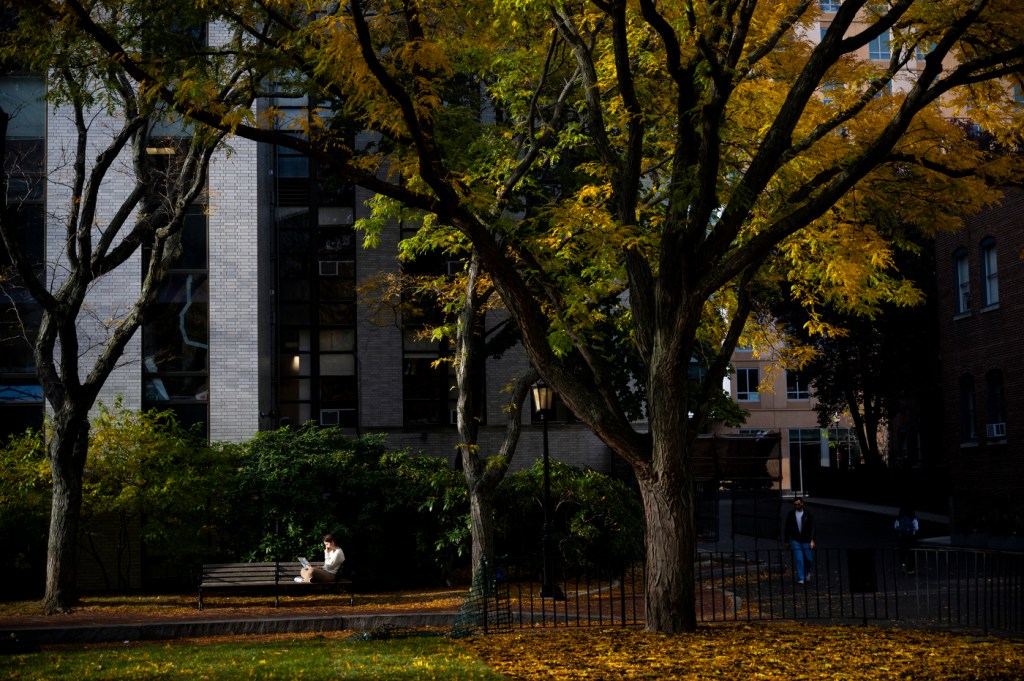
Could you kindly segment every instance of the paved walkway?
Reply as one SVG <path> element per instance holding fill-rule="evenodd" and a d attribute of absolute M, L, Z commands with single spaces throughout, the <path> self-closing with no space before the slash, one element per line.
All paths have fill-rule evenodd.
<path fill-rule="evenodd" d="M 451 628 L 455 623 L 458 605 L 439 606 L 426 603 L 421 607 L 407 603 L 390 607 L 372 595 L 357 596 L 356 605 L 348 605 L 346 596 L 343 604 L 325 604 L 322 599 L 312 602 L 307 599 L 290 599 L 277 608 L 263 604 L 272 597 L 240 605 L 231 604 L 191 610 L 186 604 L 191 600 L 187 596 L 163 613 L 157 606 L 86 607 L 68 614 L 52 616 L 34 615 L 0 616 L 0 653 L 14 649 L 31 649 L 39 645 L 126 642 L 237 635 L 256 635 L 337 631 L 373 631 L 388 628 Z"/>
<path fill-rule="evenodd" d="M 897 546 L 893 523 L 899 509 L 892 506 L 810 496 L 805 498 L 805 506 L 816 516 L 817 542 L 821 547 L 849 548 Z M 736 552 L 762 550 L 785 549 L 775 531 L 781 531 L 782 518 L 789 510 L 789 504 L 784 499 L 777 524 L 769 523 L 767 529 L 772 536 L 757 537 L 741 534 L 733 534 L 731 500 L 724 494 L 719 509 L 719 534 L 716 542 L 700 542 L 699 550 L 715 552 Z M 939 514 L 922 512 L 918 514 L 921 525 L 919 543 L 949 544 L 949 517 Z"/>

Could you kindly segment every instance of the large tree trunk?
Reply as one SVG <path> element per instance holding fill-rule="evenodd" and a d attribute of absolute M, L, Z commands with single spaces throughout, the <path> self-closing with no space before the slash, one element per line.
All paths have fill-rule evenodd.
<path fill-rule="evenodd" d="M 52 504 L 48 545 L 46 582 L 42 608 L 45 614 L 54 614 L 68 611 L 77 601 L 76 577 L 78 532 L 81 518 L 83 472 L 87 454 L 89 426 L 87 417 L 76 414 L 70 409 L 62 409 L 54 416 L 54 430 L 49 447 L 49 458 L 53 482 Z"/>
<path fill-rule="evenodd" d="M 690 632 L 696 630 L 695 583 L 696 533 L 695 488 L 690 457 L 693 449 L 686 395 L 687 381 L 686 364 L 679 361 L 679 357 L 689 357 L 689 353 L 680 353 L 674 343 L 666 343 L 663 336 L 655 345 L 649 370 L 647 398 L 652 457 L 648 466 L 634 464 L 643 501 L 646 539 L 645 618 L 647 631 L 666 633 Z"/>
<path fill-rule="evenodd" d="M 646 527 L 645 620 L 647 631 L 670 633 L 695 631 L 696 627 L 694 558 L 695 560 L 693 493 L 685 491 L 675 478 L 664 477 L 639 480 L 643 503 Z"/>

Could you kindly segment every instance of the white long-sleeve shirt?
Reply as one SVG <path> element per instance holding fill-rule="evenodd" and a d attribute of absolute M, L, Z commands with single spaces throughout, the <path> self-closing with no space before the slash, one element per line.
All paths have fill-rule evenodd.
<path fill-rule="evenodd" d="M 332 573 L 337 573 L 345 561 L 345 556 L 341 548 L 337 547 L 333 551 L 329 550 L 325 550 L 323 570 Z"/>

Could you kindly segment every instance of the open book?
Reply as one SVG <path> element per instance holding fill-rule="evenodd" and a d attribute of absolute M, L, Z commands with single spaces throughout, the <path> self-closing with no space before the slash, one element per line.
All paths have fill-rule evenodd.
<path fill-rule="evenodd" d="M 298 560 L 304 569 L 310 567 L 310 563 L 308 561 L 305 557 L 299 557 Z"/>

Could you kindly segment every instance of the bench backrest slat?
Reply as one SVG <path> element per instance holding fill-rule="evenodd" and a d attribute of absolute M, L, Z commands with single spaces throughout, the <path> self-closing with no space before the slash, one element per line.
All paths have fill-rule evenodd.
<path fill-rule="evenodd" d="M 300 573 L 301 564 L 296 561 L 275 563 L 235 563 L 209 564 L 203 565 L 202 576 L 203 582 L 239 583 L 272 583 L 278 580 L 291 580 Z"/>
<path fill-rule="evenodd" d="M 263 585 L 294 581 L 295 577 L 300 575 L 302 565 L 297 561 L 280 561 L 282 562 L 205 564 L 202 568 L 202 584 L 207 585 L 219 584 L 226 585 Z M 350 581 L 339 576 L 337 581 L 341 583 L 349 583 Z"/>

